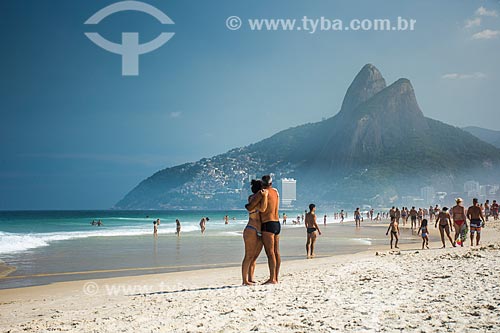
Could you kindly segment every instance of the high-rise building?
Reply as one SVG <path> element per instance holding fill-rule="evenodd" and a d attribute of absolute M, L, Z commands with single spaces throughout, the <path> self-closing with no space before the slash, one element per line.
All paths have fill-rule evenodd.
<path fill-rule="evenodd" d="M 296 181 L 295 179 L 287 178 L 283 178 L 280 182 L 281 194 L 280 192 L 281 199 L 281 203 L 282 207 L 287 208 L 293 207 L 293 202 L 297 200 L 296 195 Z"/>
<path fill-rule="evenodd" d="M 426 205 L 434 204 L 434 202 L 436 194 L 434 187 L 430 186 L 425 187 L 421 188 L 421 196 L 423 200 Z"/>
<path fill-rule="evenodd" d="M 464 192 L 466 192 L 469 197 L 479 196 L 480 192 L 480 185 L 478 182 L 474 181 L 469 181 L 464 183 Z"/>

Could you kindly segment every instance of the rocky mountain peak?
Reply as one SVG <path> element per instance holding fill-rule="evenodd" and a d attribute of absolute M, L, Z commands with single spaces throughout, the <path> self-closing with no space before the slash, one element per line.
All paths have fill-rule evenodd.
<path fill-rule="evenodd" d="M 356 76 L 347 91 L 342 104 L 341 111 L 342 113 L 346 113 L 352 111 L 384 89 L 386 86 L 386 82 L 379 70 L 371 64 L 366 64 Z"/>

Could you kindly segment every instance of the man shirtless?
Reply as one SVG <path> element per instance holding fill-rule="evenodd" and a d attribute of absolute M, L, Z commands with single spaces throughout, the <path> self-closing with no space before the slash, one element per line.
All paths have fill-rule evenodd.
<path fill-rule="evenodd" d="M 361 225 L 361 215 L 360 208 L 356 208 L 355 212 L 354 213 L 356 227 L 360 227 Z"/>
<path fill-rule="evenodd" d="M 488 201 L 487 199 L 484 205 L 484 212 L 486 213 L 484 213 L 486 221 L 488 221 L 490 216 L 491 216 L 490 203 L 489 199 Z"/>
<path fill-rule="evenodd" d="M 412 230 L 417 227 L 417 219 L 418 213 L 415 207 L 412 207 L 412 208 L 409 213 L 411 220 L 411 228 Z"/>
<path fill-rule="evenodd" d="M 392 223 L 393 219 L 394 221 L 396 217 L 396 211 L 394 205 L 389 212 L 389 216 Z"/>
<path fill-rule="evenodd" d="M 478 199 L 474 197 L 472 206 L 468 208 L 467 213 L 467 217 L 470 221 L 470 232 L 471 246 L 473 246 L 474 240 L 474 236 L 476 233 L 476 246 L 478 246 L 480 239 L 481 229 L 485 222 L 485 219 L 481 209 L 478 203 Z"/>
<path fill-rule="evenodd" d="M 495 221 L 498 220 L 499 216 L 499 205 L 496 200 L 493 200 L 493 203 L 491 207 L 491 212 Z"/>
<path fill-rule="evenodd" d="M 315 257 L 314 251 L 314 247 L 316 240 L 316 236 L 317 238 L 316 231 L 321 236 L 321 232 L 317 224 L 315 212 L 316 209 L 314 204 L 309 204 L 309 212 L 305 216 L 304 222 L 307 232 L 307 240 L 306 245 L 307 259 Z"/>

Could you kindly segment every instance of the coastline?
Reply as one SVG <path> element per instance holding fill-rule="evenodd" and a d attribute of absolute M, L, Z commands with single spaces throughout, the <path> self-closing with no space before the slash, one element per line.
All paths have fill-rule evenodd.
<path fill-rule="evenodd" d="M 240 287 L 240 271 L 234 267 L 209 269 L 181 272 L 55 283 L 50 285 L 0 290 L 0 319 L 5 329 L 12 332 L 56 329 L 87 332 L 93 330 L 102 332 L 158 330 L 181 331 L 249 331 L 255 329 L 262 331 L 329 331 L 333 330 L 352 331 L 385 329 L 410 331 L 433 330 L 463 330 L 471 326 L 473 331 L 497 331 L 500 327 L 499 308 L 500 300 L 494 291 L 500 288 L 500 278 L 497 268 L 500 263 L 500 222 L 489 222 L 483 233 L 482 246 L 475 248 L 455 248 L 437 249 L 441 244 L 436 241 L 437 229 L 433 229 L 431 250 L 420 250 L 419 244 L 401 244 L 400 251 L 390 251 L 384 246 L 353 254 L 287 261 L 283 263 L 280 284 L 275 286 Z M 266 280 L 267 266 L 259 263 L 256 271 L 259 282 Z M 321 247 L 321 237 L 318 241 L 318 252 Z M 383 222 L 377 227 L 388 227 Z M 464 265 L 457 266 L 463 259 Z"/>
<path fill-rule="evenodd" d="M 0 289 L 19 288 L 36 285 L 43 285 L 74 280 L 107 278 L 125 276 L 133 276 L 195 270 L 207 268 L 226 267 L 235 267 L 240 266 L 244 248 L 241 236 L 244 225 L 239 223 L 220 229 L 208 229 L 206 234 L 202 236 L 198 230 L 185 233 L 179 238 L 172 234 L 160 234 L 156 240 L 151 235 L 120 237 L 94 237 L 83 239 L 58 241 L 48 246 L 18 254 L 5 263 L 11 266 L 17 266 L 17 270 L 5 278 L 0 278 Z M 387 243 L 383 231 L 372 228 L 355 229 L 353 223 L 347 222 L 343 224 L 331 223 L 324 230 L 324 235 L 319 238 L 317 253 L 320 257 L 342 254 L 350 254 L 368 250 L 378 245 Z M 303 225 L 287 225 L 282 230 L 281 245 L 283 260 L 290 261 L 304 258 L 306 233 Z M 258 262 L 266 264 L 266 257 L 263 251 Z M 416 238 L 407 233 L 403 236 L 413 243 Z"/>

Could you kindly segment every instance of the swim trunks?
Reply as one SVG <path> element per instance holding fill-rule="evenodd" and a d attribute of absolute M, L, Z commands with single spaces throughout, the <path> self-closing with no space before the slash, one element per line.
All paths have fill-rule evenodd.
<path fill-rule="evenodd" d="M 280 222 L 275 222 L 274 221 L 270 222 L 262 223 L 262 232 L 267 232 L 272 233 L 275 235 L 279 235 L 281 230 L 281 226 Z"/>

